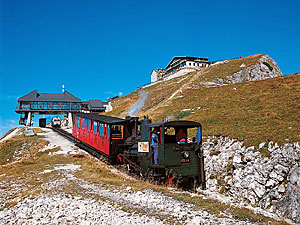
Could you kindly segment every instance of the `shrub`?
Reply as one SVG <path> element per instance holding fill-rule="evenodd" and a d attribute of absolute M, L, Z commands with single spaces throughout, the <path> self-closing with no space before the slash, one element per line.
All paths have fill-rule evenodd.
<path fill-rule="evenodd" d="M 182 112 L 180 113 L 175 115 L 174 117 L 178 120 L 184 117 L 191 115 L 191 112 Z"/>
<path fill-rule="evenodd" d="M 272 72 L 273 68 L 268 62 L 263 62 L 263 64 L 267 66 L 269 69 L 270 70 L 271 70 Z"/>

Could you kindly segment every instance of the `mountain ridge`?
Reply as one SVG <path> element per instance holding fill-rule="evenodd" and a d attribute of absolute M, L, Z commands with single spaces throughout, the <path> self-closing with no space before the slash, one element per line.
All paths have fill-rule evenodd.
<path fill-rule="evenodd" d="M 194 120 L 203 124 L 203 135 L 219 135 L 232 137 L 245 142 L 246 145 L 258 145 L 262 142 L 272 141 L 282 143 L 289 139 L 289 141 L 299 141 L 300 137 L 295 134 L 300 133 L 300 129 L 294 126 L 300 119 L 296 112 L 300 109 L 298 101 L 300 86 L 300 78 L 299 74 L 283 76 L 275 61 L 271 59 L 268 55 L 260 54 L 238 59 L 224 61 L 212 66 L 198 71 L 192 72 L 182 76 L 141 89 L 149 94 L 144 105 L 139 112 L 139 116 L 148 115 L 156 122 L 162 121 L 165 118 Z M 137 90 L 112 102 L 113 111 L 105 115 L 117 116 L 124 117 L 128 115 L 129 108 L 135 103 L 139 101 L 139 90 Z M 245 81 L 248 75 L 249 81 Z"/>

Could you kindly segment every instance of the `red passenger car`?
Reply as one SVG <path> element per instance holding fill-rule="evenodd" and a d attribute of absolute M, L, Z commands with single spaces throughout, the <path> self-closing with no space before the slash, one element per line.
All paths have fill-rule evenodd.
<path fill-rule="evenodd" d="M 127 137 L 131 135 L 131 130 L 130 121 L 125 119 L 94 114 L 82 113 L 78 113 L 73 116 L 73 128 L 72 135 L 77 139 L 90 147 L 95 149 L 107 157 L 113 162 L 117 161 L 117 156 L 124 151 L 124 141 Z"/>

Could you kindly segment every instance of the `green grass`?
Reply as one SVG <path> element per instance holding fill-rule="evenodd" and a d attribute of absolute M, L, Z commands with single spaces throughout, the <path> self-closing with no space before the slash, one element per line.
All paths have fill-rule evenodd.
<path fill-rule="evenodd" d="M 239 66 L 243 63 L 250 66 L 258 62 L 262 55 L 256 55 L 248 57 L 229 61 L 228 63 L 216 65 L 199 71 L 145 88 L 149 95 L 142 110 L 139 115 L 149 115 L 154 122 L 162 122 L 164 117 L 171 116 L 180 115 L 183 109 L 194 109 L 189 111 L 190 115 L 185 115 L 183 119 L 195 121 L 201 123 L 203 128 L 203 135 L 217 135 L 228 136 L 244 142 L 247 147 L 253 145 L 257 147 L 259 143 L 271 141 L 283 144 L 287 142 L 295 142 L 300 141 L 300 126 L 298 126 L 300 119 L 300 75 L 297 74 L 257 81 L 247 82 L 216 87 L 207 87 L 200 84 L 204 81 L 212 81 L 217 78 L 225 78 L 229 75 L 240 70 Z M 118 102 L 116 110 L 110 113 L 119 116 L 121 111 L 129 107 L 126 103 Z M 179 94 L 175 95 L 173 99 L 168 100 L 173 93 L 181 88 L 182 87 L 183 97 L 178 98 Z M 267 63 L 274 68 L 277 66 L 268 61 Z M 131 104 L 135 103 L 133 99 Z"/>
<path fill-rule="evenodd" d="M 14 155 L 17 151 L 22 151 L 22 155 L 18 155 L 19 157 L 28 155 L 31 151 L 38 149 L 47 144 L 49 143 L 40 137 L 42 136 L 31 136 L 25 137 L 23 129 L 21 135 L 14 136 L 14 137 L 8 140 L 4 141 L 0 143 L 0 165 L 4 165 L 9 163 L 13 161 Z M 37 129 L 36 128 L 35 133 L 40 131 L 41 130 Z"/>
<path fill-rule="evenodd" d="M 226 63 L 222 64 L 218 64 L 211 67 L 207 68 L 203 74 L 202 79 L 204 81 L 213 81 L 219 78 L 223 79 L 226 84 L 227 78 L 227 76 L 240 71 L 244 69 L 257 63 L 259 59 L 260 59 L 262 55 L 254 55 L 248 57 L 239 59 L 231 60 Z M 247 66 L 242 68 L 239 66 L 244 63 Z"/>

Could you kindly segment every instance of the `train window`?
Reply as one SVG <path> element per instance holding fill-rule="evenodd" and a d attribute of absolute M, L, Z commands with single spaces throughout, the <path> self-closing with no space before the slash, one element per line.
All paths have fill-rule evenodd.
<path fill-rule="evenodd" d="M 112 139 L 123 139 L 123 126 L 121 125 L 113 125 L 111 129 L 111 135 Z"/>
<path fill-rule="evenodd" d="M 167 143 L 174 143 L 176 142 L 175 129 L 174 127 L 165 127 L 164 130 L 164 142 Z"/>
<path fill-rule="evenodd" d="M 164 134 L 164 139 L 165 143 L 181 143 L 179 144 L 187 143 L 187 128 L 185 127 L 165 127 Z"/>
<path fill-rule="evenodd" d="M 141 132 L 141 125 L 137 125 L 137 131 Z"/>
<path fill-rule="evenodd" d="M 87 123 L 88 126 L 87 127 L 88 131 L 91 131 L 91 122 L 92 121 L 88 120 L 88 125 Z"/>
<path fill-rule="evenodd" d="M 84 130 L 85 126 L 85 119 L 82 119 L 82 127 Z"/>
<path fill-rule="evenodd" d="M 101 123 L 100 126 L 100 135 L 102 135 L 103 137 L 104 133 L 104 124 Z"/>
<path fill-rule="evenodd" d="M 196 128 L 188 128 L 187 131 L 187 137 L 188 137 L 187 139 L 188 143 L 194 142 L 193 141 L 193 137 L 196 137 L 198 129 L 198 127 L 194 127 Z M 201 133 L 200 134 L 201 136 Z"/>
<path fill-rule="evenodd" d="M 94 125 L 93 132 L 96 133 L 97 133 L 97 122 L 94 121 Z"/>
<path fill-rule="evenodd" d="M 109 125 L 107 125 L 107 126 L 107 137 L 109 137 L 110 131 L 109 133 L 110 129 Z"/>
<path fill-rule="evenodd" d="M 104 124 L 104 135 L 102 136 L 107 137 L 107 126 L 108 125 Z"/>
<path fill-rule="evenodd" d="M 78 126 L 80 129 L 80 118 L 78 118 Z"/>
<path fill-rule="evenodd" d="M 197 128 L 176 127 L 175 127 L 165 127 L 164 134 L 164 142 L 167 143 L 179 143 L 177 144 L 191 143 L 193 139 L 193 137 L 195 137 L 197 132 Z"/>

